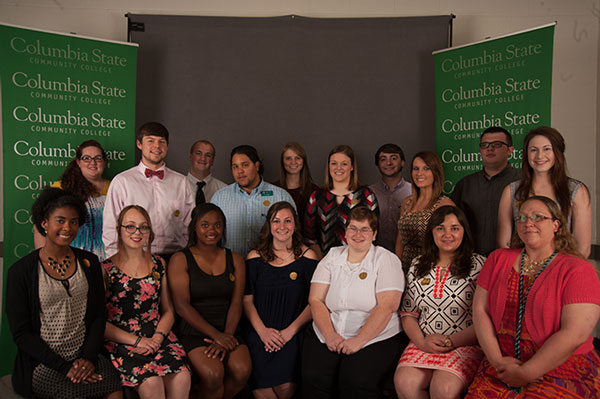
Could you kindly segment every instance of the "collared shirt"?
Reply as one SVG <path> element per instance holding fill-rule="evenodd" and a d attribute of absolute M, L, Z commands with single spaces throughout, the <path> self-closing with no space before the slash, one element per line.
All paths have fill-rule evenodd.
<path fill-rule="evenodd" d="M 521 171 L 508 166 L 500 172 L 492 177 L 487 176 L 483 170 L 464 177 L 457 183 L 451 196 L 455 204 L 464 211 L 470 226 L 475 242 L 475 252 L 487 256 L 496 248 L 496 240 L 498 220 L 498 209 L 501 196 L 504 189 L 508 184 L 521 178 Z"/>
<path fill-rule="evenodd" d="M 335 331 L 345 339 L 355 337 L 366 322 L 377 303 L 376 294 L 387 291 L 404 291 L 405 280 L 400 261 L 396 255 L 382 247 L 372 245 L 364 259 L 358 265 L 347 262 L 348 252 L 348 246 L 333 247 L 319 263 L 315 271 L 311 282 L 329 285 L 325 300 L 325 304 L 330 313 L 331 322 Z M 365 346 L 390 338 L 402 331 L 398 312 L 394 311 L 386 327 L 375 337 L 370 340 Z M 321 342 L 325 343 L 324 337 L 313 321 L 315 333 Z"/>
<path fill-rule="evenodd" d="M 197 189 L 197 183 L 203 181 L 207 184 L 203 187 L 203 191 L 205 198 L 206 202 L 210 202 L 213 195 L 219 190 L 227 186 L 227 184 L 209 174 L 209 175 L 202 180 L 198 179 L 189 172 L 186 177 L 190 184 L 192 192 L 195 197 Z"/>
<path fill-rule="evenodd" d="M 152 243 L 151 252 L 157 254 L 171 254 L 181 249 L 187 245 L 187 229 L 191 216 L 191 212 L 195 204 L 195 199 L 189 184 L 183 175 L 163 165 L 159 170 L 165 170 L 164 178 L 160 180 L 157 176 L 145 177 L 146 166 L 141 162 L 139 164 L 117 175 L 112 181 L 108 191 L 103 214 L 103 232 L 102 236 L 107 257 L 111 256 L 117 252 L 117 222 L 119 214 L 123 208 L 129 205 L 140 205 L 149 213 L 155 238 Z"/>
<path fill-rule="evenodd" d="M 379 209 L 379 231 L 377 239 L 377 243 L 387 249 L 394 252 L 397 234 L 397 226 L 400 215 L 400 210 L 403 200 L 412 194 L 412 185 L 403 179 L 391 190 L 383 181 L 368 186 L 375 194 Z"/>
<path fill-rule="evenodd" d="M 210 201 L 221 208 L 226 218 L 226 229 L 225 246 L 235 252 L 241 254 L 245 257 L 249 251 L 257 245 L 260 231 L 266 219 L 267 211 L 272 204 L 281 201 L 287 201 L 295 208 L 293 198 L 284 190 L 262 180 L 260 184 L 249 193 L 245 191 L 236 183 L 229 185 L 215 193 Z"/>

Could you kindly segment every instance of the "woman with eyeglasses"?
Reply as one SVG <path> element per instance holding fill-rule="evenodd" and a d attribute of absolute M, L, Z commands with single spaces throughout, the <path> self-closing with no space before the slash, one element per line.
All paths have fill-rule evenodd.
<path fill-rule="evenodd" d="M 384 380 L 394 368 L 403 349 L 406 344 L 397 312 L 404 287 L 404 278 L 399 259 L 391 252 L 382 247 L 373 245 L 377 235 L 378 220 L 376 213 L 364 206 L 359 206 L 349 213 L 346 229 L 346 238 L 348 245 L 335 247 L 320 261 L 313 275 L 309 296 L 309 302 L 314 322 L 307 329 L 303 350 L 302 378 L 303 382 L 303 397 L 308 398 L 381 398 Z"/>
<path fill-rule="evenodd" d="M 472 380 L 483 354 L 477 343 L 472 318 L 472 302 L 476 279 L 485 260 L 483 256 L 473 253 L 473 240 L 466 217 L 459 208 L 452 206 L 443 206 L 433 212 L 426 231 L 423 254 L 414 260 L 407 275 L 407 287 L 400 313 L 402 325 L 411 342 L 403 353 L 394 376 L 396 391 L 400 399 L 426 398 L 428 391 L 432 398 L 459 398 Z"/>
<path fill-rule="evenodd" d="M 66 189 L 77 195 L 85 202 L 88 212 L 88 218 L 86 223 L 82 225 L 77 236 L 71 245 L 75 247 L 92 252 L 98 256 L 101 261 L 106 257 L 102 240 L 102 217 L 106 196 L 110 182 L 102 176 L 108 161 L 107 156 L 100 143 L 95 140 L 86 140 L 76 148 L 75 159 L 71 160 L 57 182 L 51 186 Z M 45 238 L 34 227 L 34 234 L 35 248 L 43 247 Z"/>
<path fill-rule="evenodd" d="M 26 398 L 63 399 L 104 397 L 114 399 L 122 398 L 118 375 L 112 366 L 109 359 L 102 354 L 103 335 L 106 321 L 106 314 L 101 267 L 95 254 L 69 246 L 86 220 L 86 206 L 80 198 L 65 190 L 48 187 L 41 192 L 32 207 L 32 220 L 45 239 L 44 245 L 17 261 L 8 271 L 6 285 L 6 301 L 5 310 L 10 330 L 17 348 L 17 353 L 12 374 L 12 384 L 15 391 Z"/>
<path fill-rule="evenodd" d="M 140 398 L 188 398 L 191 380 L 191 374 L 184 360 L 185 351 L 171 330 L 175 319 L 173 307 L 167 281 L 166 266 L 163 259 L 152 255 L 149 250 L 154 236 L 149 215 L 143 207 L 136 205 L 129 205 L 120 212 L 117 223 L 118 252 L 102 263 L 106 286 L 106 305 L 108 316 L 105 332 L 105 346 L 110 355 L 114 366 L 120 374 L 122 386 L 135 389 Z"/>
<path fill-rule="evenodd" d="M 541 196 L 532 196 L 522 201 L 515 220 L 517 235 L 513 238 L 512 249 L 498 249 L 490 254 L 479 275 L 473 303 L 473 320 L 477 337 L 485 356 L 468 391 L 467 398 L 600 398 L 600 357 L 594 349 L 592 333 L 600 317 L 600 283 L 595 268 L 582 258 L 568 229 L 565 216 L 553 199 Z"/>
<path fill-rule="evenodd" d="M 514 226 L 513 221 L 517 214 L 519 206 L 526 198 L 536 195 L 548 197 L 556 202 L 565 218 L 567 223 L 566 227 L 573 234 L 578 250 L 584 257 L 588 257 L 591 251 L 592 213 L 590 195 L 585 185 L 578 180 L 568 177 L 566 173 L 565 142 L 561 134 L 555 129 L 551 127 L 542 126 L 530 131 L 525 137 L 523 146 L 522 173 L 522 179 L 509 185 L 504 189 L 500 202 L 498 214 L 498 222 L 497 243 L 499 248 L 505 248 L 509 247 Z"/>
<path fill-rule="evenodd" d="M 451 199 L 443 195 L 444 176 L 441 161 L 435 153 L 428 151 L 422 151 L 414 155 L 411 165 L 412 193 L 402 204 L 398 224 L 398 234 L 396 238 L 395 254 L 402 260 L 402 267 L 406 274 L 411 264 L 413 259 L 423 253 L 423 244 L 427 225 L 432 214 L 438 207 L 445 205 L 454 205 Z"/>

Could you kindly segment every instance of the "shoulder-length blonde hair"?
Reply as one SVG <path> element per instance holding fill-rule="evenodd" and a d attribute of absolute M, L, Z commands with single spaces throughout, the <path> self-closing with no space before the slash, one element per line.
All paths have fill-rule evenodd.
<path fill-rule="evenodd" d="M 346 145 L 338 145 L 333 147 L 329 153 L 327 158 L 327 162 L 325 166 L 325 182 L 323 188 L 325 190 L 329 190 L 333 189 L 333 182 L 329 170 L 329 165 L 331 156 L 338 153 L 342 153 L 350 158 L 351 162 L 352 169 L 350 177 L 350 181 L 348 189 L 353 192 L 359 188 L 360 184 L 358 178 L 357 164 L 354 152 L 350 146 Z"/>
<path fill-rule="evenodd" d="M 280 157 L 279 180 L 279 184 L 282 188 L 287 189 L 286 176 L 286 171 L 284 165 L 284 155 L 287 150 L 291 150 L 295 153 L 300 156 L 303 161 L 303 166 L 300 172 L 300 193 L 301 197 L 309 198 L 313 190 L 313 182 L 309 167 L 305 150 L 298 142 L 287 142 L 284 146 L 281 152 Z"/>
<path fill-rule="evenodd" d="M 412 171 L 416 158 L 421 158 L 430 169 L 432 172 L 434 180 L 432 190 L 432 196 L 430 201 L 427 205 L 427 208 L 433 207 L 436 202 L 443 193 L 444 175 L 441 161 L 437 155 L 430 151 L 422 151 L 415 154 L 411 162 L 411 174 L 412 188 L 413 206 L 420 195 L 420 188 L 417 186 L 412 178 Z"/>

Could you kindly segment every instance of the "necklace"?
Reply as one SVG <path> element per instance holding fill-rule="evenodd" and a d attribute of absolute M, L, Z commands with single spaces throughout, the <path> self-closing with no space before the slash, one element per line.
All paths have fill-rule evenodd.
<path fill-rule="evenodd" d="M 62 262 L 59 262 L 47 254 L 48 256 L 48 266 L 54 270 L 56 272 L 63 278 L 65 277 L 65 273 L 69 268 L 71 264 L 71 260 L 69 255 L 66 255 Z"/>
<path fill-rule="evenodd" d="M 280 257 L 282 256 L 277 255 L 277 251 L 279 250 L 274 250 L 275 254 L 276 257 L 283 261 L 285 261 L 289 259 L 294 255 L 294 251 L 292 250 L 289 251 L 285 250 L 287 254 L 285 257 Z M 279 251 L 281 251 L 280 249 Z"/>
<path fill-rule="evenodd" d="M 533 261 L 529 256 L 525 250 L 522 257 L 523 270 L 525 273 L 530 274 L 534 273 L 538 268 L 545 264 L 548 259 L 552 256 L 552 254 L 548 257 L 539 261 Z"/>
<path fill-rule="evenodd" d="M 529 292 L 534 284 L 535 281 L 550 263 L 556 255 L 557 251 L 553 252 L 549 257 L 544 260 L 542 266 L 532 279 L 526 291 L 524 291 L 524 263 L 526 255 L 526 252 L 524 248 L 521 257 L 519 279 L 519 288 L 518 297 L 519 307 L 517 317 L 517 322 L 514 345 L 515 358 L 520 360 L 521 350 L 521 338 L 522 322 L 526 304 Z M 516 393 L 520 393 L 523 388 L 517 387 L 510 387 L 511 390 Z"/>

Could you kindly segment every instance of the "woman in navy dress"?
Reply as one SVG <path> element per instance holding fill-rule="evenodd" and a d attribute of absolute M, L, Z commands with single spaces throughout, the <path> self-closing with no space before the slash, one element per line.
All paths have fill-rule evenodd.
<path fill-rule="evenodd" d="M 293 398 L 296 384 L 300 379 L 300 368 L 299 357 L 302 340 L 303 327 L 312 319 L 308 303 L 308 295 L 311 279 L 317 263 L 317 255 L 303 244 L 299 229 L 298 217 L 292 205 L 287 202 L 278 202 L 271 206 L 267 214 L 267 219 L 261 231 L 260 242 L 257 248 L 249 253 L 247 259 L 247 276 L 245 296 L 243 301 L 245 313 L 252 326 L 245 337 L 252 357 L 253 367 L 250 383 L 255 398 Z"/>

